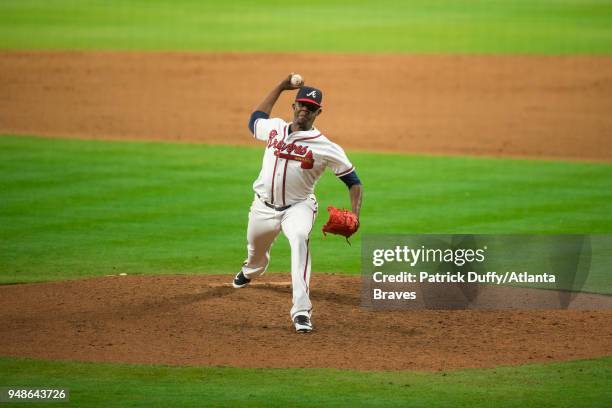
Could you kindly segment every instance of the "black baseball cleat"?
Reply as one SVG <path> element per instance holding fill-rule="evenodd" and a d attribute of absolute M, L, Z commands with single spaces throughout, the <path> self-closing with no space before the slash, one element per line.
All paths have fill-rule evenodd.
<path fill-rule="evenodd" d="M 294 323 L 296 331 L 296 332 L 303 333 L 307 333 L 312 331 L 313 327 L 311 321 L 309 317 L 304 315 L 299 315 L 294 318 Z"/>
<path fill-rule="evenodd" d="M 232 284 L 234 288 L 242 288 L 246 286 L 250 283 L 250 279 L 247 279 L 244 275 L 242 271 L 240 271 L 235 277 Z"/>

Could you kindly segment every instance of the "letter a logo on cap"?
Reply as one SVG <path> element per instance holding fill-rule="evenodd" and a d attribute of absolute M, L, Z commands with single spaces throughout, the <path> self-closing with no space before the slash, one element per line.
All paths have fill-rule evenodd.
<path fill-rule="evenodd" d="M 297 93 L 295 101 L 300 102 L 305 102 L 316 105 L 321 107 L 321 104 L 323 93 L 322 91 L 316 88 L 303 86 Z"/>

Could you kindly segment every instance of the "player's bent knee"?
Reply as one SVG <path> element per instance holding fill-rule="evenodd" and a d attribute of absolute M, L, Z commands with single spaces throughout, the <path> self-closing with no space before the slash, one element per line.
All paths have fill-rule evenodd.
<path fill-rule="evenodd" d="M 289 239 L 289 240 L 291 246 L 296 245 L 301 245 L 306 244 L 309 238 L 309 234 L 307 233 L 295 233 L 297 234 L 292 234 L 292 235 Z"/>

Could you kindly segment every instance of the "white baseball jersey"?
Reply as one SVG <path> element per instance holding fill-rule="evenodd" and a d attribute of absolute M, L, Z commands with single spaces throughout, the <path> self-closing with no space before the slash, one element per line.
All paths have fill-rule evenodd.
<path fill-rule="evenodd" d="M 328 139 L 315 128 L 309 131 L 299 131 L 291 133 L 290 124 L 279 118 L 259 119 L 254 124 L 254 137 L 267 143 L 259 176 L 252 186 L 254 190 L 264 201 L 279 207 L 293 204 L 306 199 L 309 195 L 314 193 L 314 187 L 326 168 L 330 168 L 336 176 L 340 177 L 353 172 L 354 168 L 342 148 Z"/>

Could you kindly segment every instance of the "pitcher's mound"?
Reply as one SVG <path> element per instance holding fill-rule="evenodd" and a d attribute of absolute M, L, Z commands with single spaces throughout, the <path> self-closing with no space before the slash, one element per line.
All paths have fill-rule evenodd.
<path fill-rule="evenodd" d="M 366 370 L 441 370 L 599 357 L 612 354 L 612 311 L 468 311 L 372 311 L 360 307 L 361 278 L 313 273 L 311 293 L 315 331 L 307 335 L 295 333 L 290 320 L 291 292 L 289 274 L 271 274 L 242 289 L 233 289 L 229 284 L 233 276 L 116 276 L 61 282 L 1 286 L 0 294 L 0 355 L 103 362 L 152 363 L 179 365 L 225 365 L 245 367 L 327 367 Z"/>

